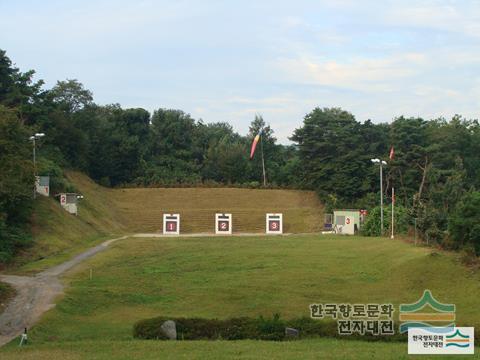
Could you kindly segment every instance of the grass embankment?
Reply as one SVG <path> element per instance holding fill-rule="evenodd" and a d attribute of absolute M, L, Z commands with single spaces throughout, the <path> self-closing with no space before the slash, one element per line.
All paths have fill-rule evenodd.
<path fill-rule="evenodd" d="M 162 232 L 162 219 L 163 213 L 179 213 L 181 217 L 181 233 L 213 233 L 215 213 L 232 213 L 233 233 L 265 233 L 265 213 L 283 213 L 284 219 L 284 233 L 300 233 L 319 232 L 323 227 L 323 208 L 315 193 L 310 191 L 284 190 L 270 190 L 227 188 L 142 188 L 140 189 L 116 189 L 116 204 L 127 220 L 130 228 L 136 232 Z"/>
<path fill-rule="evenodd" d="M 472 272 L 460 264 L 455 254 L 440 252 L 388 239 L 305 235 L 284 237 L 200 238 L 164 238 L 148 239 L 132 238 L 118 242 L 108 251 L 100 254 L 80 266 L 67 276 L 70 286 L 57 307 L 45 315 L 40 323 L 30 331 L 32 345 L 20 354 L 13 344 L 0 351 L 0 356 L 7 355 L 15 359 L 21 356 L 53 359 L 68 356 L 81 358 L 86 352 L 91 351 L 89 358 L 153 358 L 161 352 L 167 357 L 210 358 L 288 358 L 372 358 L 406 358 L 406 343 L 369 343 L 361 341 L 326 339 L 279 343 L 270 343 L 249 341 L 229 342 L 182 342 L 170 343 L 132 341 L 132 326 L 137 320 L 156 316 L 221 318 L 280 314 L 284 319 L 309 315 L 309 304 L 330 302 L 355 303 L 380 303 L 391 302 L 398 308 L 399 303 L 413 303 L 420 297 L 425 289 L 430 289 L 440 302 L 456 304 L 457 324 L 480 327 L 480 274 Z M 89 270 L 93 268 L 93 280 L 89 279 Z"/>
<path fill-rule="evenodd" d="M 10 267 L 11 270 L 23 273 L 29 273 L 36 272 L 68 260 L 74 255 L 85 249 L 95 245 L 102 240 L 114 235 L 123 233 L 127 230 L 122 217 L 116 210 L 113 201 L 113 190 L 104 188 L 96 184 L 83 174 L 77 173 L 69 173 L 68 178 L 75 186 L 78 192 L 84 195 L 84 199 L 80 200 L 78 216 L 71 215 L 62 209 L 57 199 L 51 197 L 47 198 L 39 195 L 36 200 L 33 221 L 33 244 L 17 256 L 14 262 Z"/>

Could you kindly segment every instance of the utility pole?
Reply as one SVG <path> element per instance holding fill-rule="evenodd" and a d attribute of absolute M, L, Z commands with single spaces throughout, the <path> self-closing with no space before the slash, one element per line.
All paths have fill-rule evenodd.
<path fill-rule="evenodd" d="M 33 198 L 36 199 L 36 186 L 37 178 L 36 159 L 36 140 L 40 139 L 42 137 L 46 135 L 43 133 L 36 133 L 30 137 L 29 140 L 33 141 L 33 157 L 34 175 L 35 179 L 33 191 Z"/>

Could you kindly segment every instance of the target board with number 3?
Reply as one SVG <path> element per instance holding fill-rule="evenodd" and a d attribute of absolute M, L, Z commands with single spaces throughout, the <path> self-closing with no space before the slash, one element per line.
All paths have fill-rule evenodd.
<path fill-rule="evenodd" d="M 279 213 L 268 213 L 270 214 L 266 214 L 266 233 L 269 234 L 282 234 L 283 232 L 283 214 Z"/>

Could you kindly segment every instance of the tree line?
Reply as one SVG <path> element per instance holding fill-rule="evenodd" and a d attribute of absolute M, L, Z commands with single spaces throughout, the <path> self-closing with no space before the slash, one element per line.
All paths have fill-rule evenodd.
<path fill-rule="evenodd" d="M 59 81 L 50 89 L 45 89 L 43 81 L 33 81 L 34 71 L 23 72 L 14 66 L 4 51 L 0 50 L 0 262 L 8 260 L 17 249 L 29 242 L 29 223 L 33 207 L 32 196 L 34 180 L 30 136 L 39 131 L 47 135 L 38 142 L 37 174 L 50 175 L 52 193 L 73 189 L 63 176 L 63 169 L 71 168 L 81 170 L 103 186 L 261 186 L 262 170 L 260 155 L 249 160 L 249 149 L 253 138 L 261 129 L 269 186 L 316 190 L 328 209 L 343 207 L 374 208 L 379 202 L 378 168 L 369 160 L 376 157 L 387 160 L 383 193 L 387 203 L 391 186 L 395 186 L 398 204 L 404 207 L 411 218 L 417 219 L 421 236 L 453 247 L 472 246 L 479 252 L 478 217 L 466 225 L 464 213 L 478 214 L 478 191 L 480 184 L 480 130 L 478 122 L 457 116 L 451 119 L 396 118 L 392 123 L 375 124 L 369 120 L 360 122 L 349 112 L 336 108 L 316 108 L 306 115 L 301 126 L 291 136 L 292 145 L 278 144 L 272 127 L 259 115 L 252 119 L 248 134 L 238 134 L 227 122 L 205 123 L 180 110 L 159 108 L 151 113 L 142 108 L 124 109 L 119 104 L 101 105 L 95 103 L 91 92 L 76 80 Z M 394 160 L 388 160 L 388 152 L 393 145 L 395 152 Z"/>
<path fill-rule="evenodd" d="M 386 205 L 391 202 L 391 187 L 395 187 L 398 223 L 404 225 L 404 230 L 415 223 L 422 238 L 430 243 L 439 244 L 448 248 L 463 248 L 480 255 L 480 126 L 478 121 L 465 119 L 458 115 L 449 120 L 442 118 L 427 120 L 420 118 L 399 117 L 389 124 L 374 124 L 368 120 L 362 123 L 356 121 L 353 115 L 341 109 L 323 109 L 317 108 L 305 116 L 303 126 L 296 130 L 291 138 L 297 145 L 300 168 L 298 181 L 305 187 L 315 189 L 329 208 L 350 207 L 373 209 L 378 202 L 378 194 L 382 193 Z M 380 189 L 378 167 L 371 162 L 372 157 L 387 161 L 384 171 L 385 176 L 384 187 Z M 379 212 L 377 208 L 371 213 L 370 220 L 375 221 Z M 379 235 L 378 222 L 376 227 L 370 230 L 372 234 Z M 393 160 L 389 157 L 392 146 L 394 150 Z"/>

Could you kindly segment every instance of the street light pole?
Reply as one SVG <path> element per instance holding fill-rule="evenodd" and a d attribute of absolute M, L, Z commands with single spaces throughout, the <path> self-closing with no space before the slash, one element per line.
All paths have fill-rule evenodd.
<path fill-rule="evenodd" d="M 383 236 L 384 232 L 384 226 L 383 207 L 383 170 L 382 161 L 380 161 L 380 195 L 381 213 L 381 236 Z"/>
<path fill-rule="evenodd" d="M 36 133 L 29 138 L 32 142 L 33 140 L 33 155 L 34 175 L 35 179 L 33 193 L 33 198 L 36 199 L 36 183 L 37 179 L 36 174 L 37 174 L 36 167 L 36 140 L 46 135 L 43 133 Z"/>

